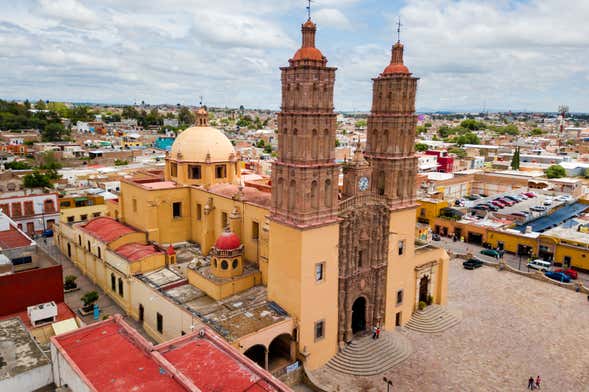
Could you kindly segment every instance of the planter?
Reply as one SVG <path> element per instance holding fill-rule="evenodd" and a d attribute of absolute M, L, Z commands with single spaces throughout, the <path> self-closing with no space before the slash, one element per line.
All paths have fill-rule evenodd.
<path fill-rule="evenodd" d="M 92 306 L 87 306 L 79 308 L 78 307 L 78 312 L 83 316 L 93 315 L 94 309 L 94 304 L 90 305 Z"/>
<path fill-rule="evenodd" d="M 65 294 L 73 292 L 78 291 L 81 289 L 77 287 L 76 288 L 68 289 L 64 289 L 64 292 Z"/>

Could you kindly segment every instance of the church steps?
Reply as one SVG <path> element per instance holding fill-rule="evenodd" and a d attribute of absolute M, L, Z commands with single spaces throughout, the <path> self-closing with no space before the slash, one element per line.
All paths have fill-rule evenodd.
<path fill-rule="evenodd" d="M 415 312 L 409 321 L 404 327 L 410 330 L 423 333 L 441 333 L 454 326 L 460 322 L 460 317 L 457 315 L 447 310 L 443 307 L 438 305 L 432 305 L 423 310 Z"/>

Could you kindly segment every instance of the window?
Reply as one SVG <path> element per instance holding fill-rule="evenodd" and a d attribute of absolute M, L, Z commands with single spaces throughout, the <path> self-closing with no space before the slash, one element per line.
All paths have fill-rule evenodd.
<path fill-rule="evenodd" d="M 79 235 L 78 238 L 79 246 L 81 247 L 82 246 L 82 242 L 81 235 Z"/>
<path fill-rule="evenodd" d="M 74 222 L 74 216 L 68 216 L 67 218 L 67 222 Z"/>
<path fill-rule="evenodd" d="M 425 208 L 421 208 L 420 211 L 420 215 L 421 217 L 425 217 L 426 215 L 426 210 Z"/>
<path fill-rule="evenodd" d="M 402 289 L 397 291 L 397 305 L 402 304 L 403 300 L 403 291 Z"/>
<path fill-rule="evenodd" d="M 69 207 L 71 206 L 71 202 L 69 201 L 62 201 L 60 204 L 61 207 Z"/>
<path fill-rule="evenodd" d="M 91 243 L 88 239 L 87 243 L 87 247 L 89 252 L 91 252 Z"/>
<path fill-rule="evenodd" d="M 111 289 L 114 293 L 116 290 L 116 280 L 115 275 L 111 273 Z"/>
<path fill-rule="evenodd" d="M 226 228 L 228 225 L 228 216 L 226 212 L 222 212 L 221 215 L 221 219 L 222 229 Z"/>
<path fill-rule="evenodd" d="M 133 212 L 137 212 L 137 201 L 138 200 L 134 199 L 133 198 L 132 203 Z"/>
<path fill-rule="evenodd" d="M 34 215 L 33 201 L 25 201 L 24 204 L 24 214 L 25 216 Z"/>
<path fill-rule="evenodd" d="M 144 308 L 142 304 L 139 304 L 139 321 L 142 322 L 144 321 Z"/>
<path fill-rule="evenodd" d="M 324 332 L 325 321 L 323 320 L 319 321 L 318 320 L 315 324 L 315 341 L 325 338 L 324 337 L 325 330 Z"/>
<path fill-rule="evenodd" d="M 173 214 L 173 218 L 180 218 L 181 216 L 181 202 L 174 202 L 173 204 L 172 202 Z"/>
<path fill-rule="evenodd" d="M 403 255 L 404 251 L 405 240 L 400 240 L 398 244 L 398 253 L 399 255 Z"/>
<path fill-rule="evenodd" d="M 324 269 L 325 263 L 323 262 L 319 263 L 318 262 L 315 266 L 315 277 L 316 281 L 322 281 L 324 278 Z"/>
<path fill-rule="evenodd" d="M 395 325 L 397 326 L 401 326 L 402 312 L 397 312 L 396 314 L 396 318 Z"/>
<path fill-rule="evenodd" d="M 215 166 L 215 174 L 216 178 L 225 178 L 226 176 L 226 166 L 224 165 L 219 165 Z"/>
<path fill-rule="evenodd" d="M 232 262 L 232 267 L 233 269 L 237 269 L 238 265 L 238 259 L 234 259 Z"/>
<path fill-rule="evenodd" d="M 201 179 L 201 166 L 199 165 L 195 166 L 190 166 L 189 173 L 191 179 Z"/>
<path fill-rule="evenodd" d="M 259 223 L 254 221 L 252 223 L 252 238 L 253 240 L 257 240 L 259 237 Z"/>
<path fill-rule="evenodd" d="M 363 263 L 364 255 L 364 250 L 360 250 L 358 253 L 358 261 L 357 263 L 359 268 L 362 267 Z"/>
<path fill-rule="evenodd" d="M 177 177 L 177 164 L 175 163 L 170 163 L 170 176 L 173 177 Z"/>
<path fill-rule="evenodd" d="M 118 278 L 118 292 L 121 297 L 125 296 L 124 295 L 123 286 L 123 280 L 120 278 Z"/>
<path fill-rule="evenodd" d="M 20 203 L 12 203 L 12 217 L 18 217 L 22 216 L 22 204 Z"/>
<path fill-rule="evenodd" d="M 95 217 L 99 217 L 100 216 L 100 212 L 96 212 L 92 214 L 94 218 Z"/>
<path fill-rule="evenodd" d="M 99 246 L 97 249 L 97 254 L 99 259 L 101 259 L 101 249 Z"/>
<path fill-rule="evenodd" d="M 196 218 L 197 220 L 201 220 L 202 218 L 202 206 L 201 204 L 197 204 L 196 207 Z"/>
<path fill-rule="evenodd" d="M 163 316 L 159 313 L 156 314 L 157 326 L 157 330 L 161 335 L 163 332 Z"/>
<path fill-rule="evenodd" d="M 228 268 L 228 262 L 226 260 L 222 260 L 221 264 L 221 268 L 224 270 L 227 270 Z"/>
<path fill-rule="evenodd" d="M 84 221 L 87 220 L 88 216 L 87 214 L 84 214 L 80 216 L 80 220 Z"/>

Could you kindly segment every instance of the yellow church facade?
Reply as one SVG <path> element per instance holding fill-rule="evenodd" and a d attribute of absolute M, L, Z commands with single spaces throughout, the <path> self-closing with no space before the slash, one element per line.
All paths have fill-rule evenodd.
<path fill-rule="evenodd" d="M 391 64 L 376 82 L 375 89 L 387 89 L 389 85 L 407 88 L 398 99 L 412 101 L 399 103 L 393 95 L 388 104 L 373 101 L 373 116 L 369 122 L 369 143 L 363 157 L 359 154 L 344 170 L 344 191 L 338 188 L 341 166 L 335 162 L 335 114 L 332 109 L 335 68 L 327 67 L 327 59 L 314 47 L 315 26 L 310 20 L 303 25 L 303 45 L 283 70 L 283 103 L 278 123 L 279 156 L 273 166 L 271 194 L 242 184 L 241 177 L 242 161 L 223 132 L 208 126 L 208 115 L 203 108 L 196 113 L 196 125 L 180 133 L 168 155 L 163 173 L 145 172 L 121 181 L 119 201 L 109 203 L 108 217 L 101 217 L 119 237 L 97 233 L 91 222 L 79 224 L 61 223 L 56 231 L 60 249 L 107 292 L 159 342 L 177 336 L 198 324 L 209 324 L 241 351 L 264 367 L 281 366 L 299 359 L 310 371 L 324 365 L 348 342 L 376 325 L 389 331 L 407 322 L 423 300 L 445 305 L 447 297 L 448 256 L 444 250 L 416 242 L 416 205 L 414 194 L 414 115 L 415 79 L 406 71 L 396 45 Z M 248 301 L 251 311 L 239 313 L 237 308 Z M 403 105 L 400 115 L 393 110 Z"/>

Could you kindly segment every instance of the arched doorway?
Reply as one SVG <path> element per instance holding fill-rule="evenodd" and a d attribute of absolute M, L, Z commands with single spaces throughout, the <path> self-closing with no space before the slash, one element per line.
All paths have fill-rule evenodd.
<path fill-rule="evenodd" d="M 273 339 L 269 346 L 268 353 L 268 370 L 272 371 L 283 367 L 291 363 L 293 359 L 291 353 L 291 342 L 292 340 L 290 334 L 282 334 Z"/>
<path fill-rule="evenodd" d="M 259 344 L 251 347 L 247 350 L 244 353 L 244 355 L 256 363 L 262 368 L 265 369 L 266 363 L 265 365 L 266 357 L 266 350 L 265 346 Z"/>
<path fill-rule="evenodd" d="M 420 281 L 419 294 L 419 301 L 422 302 L 426 302 L 427 304 L 427 298 L 429 294 L 429 289 L 428 291 L 429 285 L 429 277 L 427 276 L 423 276 Z"/>
<path fill-rule="evenodd" d="M 352 331 L 354 334 L 366 330 L 366 299 L 363 297 L 358 297 L 355 301 L 352 306 Z"/>

